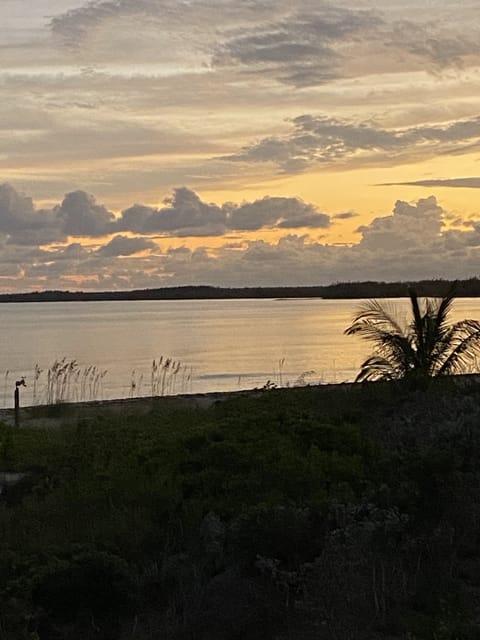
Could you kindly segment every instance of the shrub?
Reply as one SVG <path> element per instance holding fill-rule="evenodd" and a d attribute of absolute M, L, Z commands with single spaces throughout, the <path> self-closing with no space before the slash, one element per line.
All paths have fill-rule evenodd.
<path fill-rule="evenodd" d="M 136 583 L 127 563 L 117 556 L 90 548 L 83 547 L 62 558 L 55 558 L 46 566 L 40 569 L 33 578 L 32 593 L 33 603 L 41 607 L 52 621 L 62 623 L 73 623 L 83 614 L 91 615 L 97 620 L 121 618 L 125 613 L 131 613 L 135 606 Z"/>

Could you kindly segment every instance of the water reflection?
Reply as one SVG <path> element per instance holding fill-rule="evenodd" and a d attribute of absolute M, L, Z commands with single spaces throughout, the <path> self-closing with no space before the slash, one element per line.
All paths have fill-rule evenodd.
<path fill-rule="evenodd" d="M 290 299 L 276 300 L 136 301 L 2 304 L 0 308 L 2 327 L 0 376 L 4 375 L 3 394 L 0 387 L 0 399 L 3 406 L 10 406 L 13 398 L 12 381 L 25 374 L 28 385 L 23 394 L 23 404 L 33 402 L 33 382 L 36 363 L 45 373 L 56 360 L 76 361 L 82 369 L 93 365 L 100 371 L 107 371 L 98 386 L 98 398 L 127 397 L 131 395 L 150 395 L 152 387 L 152 365 L 162 356 L 182 365 L 174 382 L 165 383 L 163 387 L 176 392 L 205 392 L 261 387 L 269 381 L 274 384 L 292 384 L 302 382 L 339 382 L 353 380 L 370 347 L 359 339 L 342 335 L 360 301 L 348 300 Z M 480 314 L 480 299 L 458 299 L 451 319 L 478 318 Z M 394 301 L 399 308 L 408 308 L 408 300 Z M 37 401 L 41 393 L 36 389 Z"/>

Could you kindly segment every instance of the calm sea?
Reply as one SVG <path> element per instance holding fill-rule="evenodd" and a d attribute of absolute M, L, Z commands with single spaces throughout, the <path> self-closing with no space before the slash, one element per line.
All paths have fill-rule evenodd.
<path fill-rule="evenodd" d="M 318 299 L 255 300 L 134 301 L 0 304 L 0 406 L 12 406 L 15 381 L 24 375 L 27 386 L 21 389 L 21 405 L 41 403 L 54 400 L 72 400 L 107 399 L 157 394 L 190 393 L 247 389 L 272 384 L 278 385 L 350 381 L 355 377 L 361 362 L 369 353 L 369 345 L 357 338 L 344 336 L 343 332 L 361 301 L 330 301 Z M 480 299 L 459 299 L 451 319 L 480 318 Z M 408 303 L 403 300 L 395 303 L 402 309 Z"/>

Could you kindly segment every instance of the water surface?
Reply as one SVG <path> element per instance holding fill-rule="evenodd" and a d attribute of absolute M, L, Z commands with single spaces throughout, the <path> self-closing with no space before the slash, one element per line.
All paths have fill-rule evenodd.
<path fill-rule="evenodd" d="M 23 405 L 46 401 L 47 371 L 55 361 L 78 362 L 77 379 L 70 375 L 68 393 L 70 400 L 104 399 L 151 394 L 152 390 L 157 393 L 181 393 L 236 390 L 261 387 L 269 382 L 276 385 L 352 381 L 362 361 L 370 352 L 369 345 L 357 338 L 344 336 L 343 332 L 361 301 L 309 299 L 282 299 L 278 300 L 241 299 L 235 300 L 123 301 L 0 304 L 0 405 L 11 406 L 15 379 L 26 376 L 27 387 L 21 390 Z M 480 318 L 480 299 L 458 299 L 451 319 Z M 167 370 L 158 369 L 152 382 L 152 363 L 161 357 L 174 359 L 179 372 L 174 376 L 171 363 Z M 34 386 L 34 371 L 36 364 L 43 371 Z M 90 379 L 84 370 L 91 365 L 96 367 Z M 407 300 L 393 302 L 400 308 L 407 309 Z"/>

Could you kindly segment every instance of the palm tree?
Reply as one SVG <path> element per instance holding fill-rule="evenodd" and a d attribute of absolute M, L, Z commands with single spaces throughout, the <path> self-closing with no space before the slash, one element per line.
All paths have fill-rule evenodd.
<path fill-rule="evenodd" d="M 467 372 L 480 351 L 480 322 L 473 320 L 464 320 L 452 324 L 448 324 L 448 318 L 455 296 L 455 286 L 442 298 L 431 298 L 419 299 L 415 291 L 409 290 L 411 306 L 411 320 L 402 322 L 395 310 L 375 300 L 370 300 L 360 307 L 351 324 L 344 332 L 348 335 L 357 335 L 372 342 L 376 348 L 375 352 L 362 363 L 356 382 L 366 381 L 408 378 L 418 380 L 443 375 L 448 375 Z"/>

